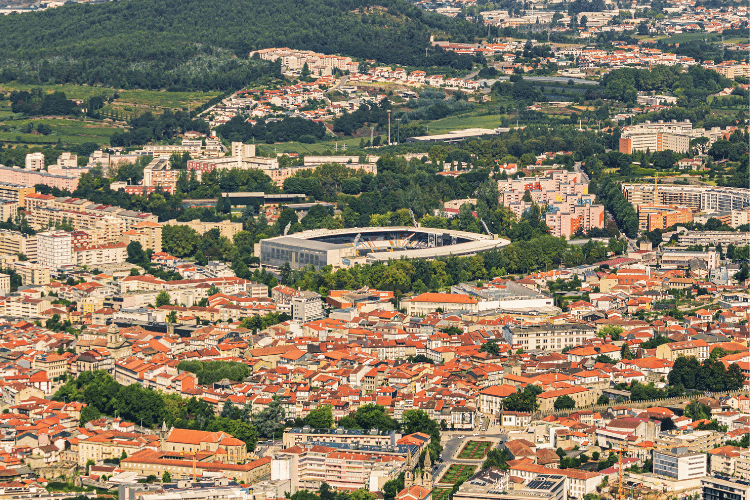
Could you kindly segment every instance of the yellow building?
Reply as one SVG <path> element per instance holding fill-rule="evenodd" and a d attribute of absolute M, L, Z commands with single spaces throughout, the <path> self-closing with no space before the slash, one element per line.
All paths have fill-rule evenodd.
<path fill-rule="evenodd" d="M 162 225 L 156 222 L 148 221 L 145 221 L 134 224 L 130 230 L 124 232 L 121 239 L 126 245 L 134 241 L 139 241 L 144 251 L 148 249 L 152 249 L 154 253 L 158 253 L 162 251 Z"/>

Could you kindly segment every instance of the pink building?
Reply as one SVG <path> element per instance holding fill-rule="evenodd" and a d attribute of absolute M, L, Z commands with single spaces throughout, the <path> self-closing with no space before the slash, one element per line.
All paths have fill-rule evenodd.
<path fill-rule="evenodd" d="M 588 184 L 580 182 L 578 173 L 562 170 L 553 170 L 547 172 L 545 177 L 531 177 L 502 180 L 498 181 L 498 187 L 500 192 L 499 201 L 508 208 L 519 218 L 534 204 L 547 207 L 548 211 L 545 215 L 545 221 L 554 236 L 569 239 L 579 228 L 588 231 L 593 228 L 604 228 L 604 206 L 594 204 L 595 196 L 588 194 Z M 532 202 L 522 200 L 528 191 Z"/>
<path fill-rule="evenodd" d="M 550 230 L 551 234 L 556 237 L 563 237 L 569 240 L 579 228 L 586 232 L 594 228 L 604 228 L 604 207 L 600 205 L 593 205 L 589 203 L 576 204 L 571 210 L 564 210 L 559 206 L 553 205 L 545 215 L 545 221 Z"/>
<path fill-rule="evenodd" d="M 44 171 L 33 171 L 18 167 L 12 167 L 0 166 L 0 178 L 2 178 L 3 182 L 22 185 L 31 187 L 37 184 L 45 185 L 63 190 L 74 191 L 77 187 L 79 179 L 76 177 L 50 174 Z"/>

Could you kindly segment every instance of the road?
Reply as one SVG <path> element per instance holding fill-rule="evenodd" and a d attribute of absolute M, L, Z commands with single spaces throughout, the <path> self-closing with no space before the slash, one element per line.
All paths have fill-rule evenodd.
<path fill-rule="evenodd" d="M 588 184 L 589 183 L 589 179 L 586 173 L 583 171 L 582 166 L 582 162 L 575 162 L 574 166 L 575 170 L 580 176 L 581 180 L 584 184 Z"/>
<path fill-rule="evenodd" d="M 444 448 L 440 457 L 442 461 L 436 464 L 433 468 L 433 476 L 436 483 L 452 463 L 477 464 L 481 465 L 482 462 L 466 460 L 457 460 L 453 458 L 465 443 L 470 440 L 480 440 L 483 438 L 493 438 L 503 442 L 507 435 L 498 433 L 500 427 L 491 427 L 487 432 L 479 432 L 477 436 L 473 436 L 477 431 L 469 431 L 471 430 L 443 432 L 441 442 Z"/>
<path fill-rule="evenodd" d="M 555 77 L 527 76 L 523 75 L 523 80 L 533 81 L 555 83 L 562 83 L 567 84 L 568 81 L 572 80 L 575 84 L 590 85 L 599 85 L 599 81 L 588 80 L 577 78 Z M 485 84 L 490 87 L 497 81 L 505 81 L 509 80 L 510 76 L 502 76 L 494 79 L 483 79 L 478 81 Z"/>
<path fill-rule="evenodd" d="M 331 88 L 328 92 L 331 92 L 339 90 L 343 85 L 345 85 L 348 80 L 348 75 L 344 75 L 339 81 L 338 83 Z"/>

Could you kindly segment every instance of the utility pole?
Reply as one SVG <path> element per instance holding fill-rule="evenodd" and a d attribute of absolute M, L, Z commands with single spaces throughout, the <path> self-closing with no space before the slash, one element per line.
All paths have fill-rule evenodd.
<path fill-rule="evenodd" d="M 391 110 L 389 110 L 387 111 L 388 115 L 388 145 L 391 145 Z"/>
<path fill-rule="evenodd" d="M 371 133 L 370 144 L 371 148 L 373 145 L 374 136 L 373 138 L 374 131 L 374 127 L 371 127 Z"/>

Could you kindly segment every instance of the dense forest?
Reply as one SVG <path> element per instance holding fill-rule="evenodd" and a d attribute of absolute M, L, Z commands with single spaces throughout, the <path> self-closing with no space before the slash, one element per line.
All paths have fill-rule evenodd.
<path fill-rule="evenodd" d="M 270 47 L 291 47 L 331 54 L 337 53 L 391 64 L 470 68 L 473 57 L 435 49 L 425 52 L 431 34 L 450 37 L 454 41 L 470 41 L 484 33 L 480 25 L 424 11 L 401 0 L 260 0 L 251 2 L 240 0 L 212 3 L 195 0 L 124 0 L 99 4 L 71 4 L 41 12 L 0 17 L 0 28 L 4 35 L 0 39 L 0 83 L 8 81 L 103 84 L 121 88 L 192 88 L 201 90 L 239 88 L 260 77 L 278 73 L 278 65 L 247 59 L 250 51 Z"/>

